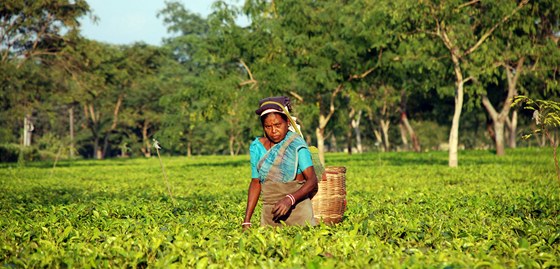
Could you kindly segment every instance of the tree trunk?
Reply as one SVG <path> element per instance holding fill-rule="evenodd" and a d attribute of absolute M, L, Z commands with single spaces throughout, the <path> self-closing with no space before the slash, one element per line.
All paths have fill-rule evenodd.
<path fill-rule="evenodd" d="M 485 107 L 492 121 L 493 131 L 493 139 L 495 146 L 496 151 L 496 155 L 501 156 L 505 155 L 505 139 L 504 128 L 507 117 L 507 115 L 504 115 L 504 110 L 510 110 L 504 106 L 501 112 L 499 113 L 495 110 L 493 106 L 487 96 L 483 96 L 482 99 L 483 106 Z"/>
<path fill-rule="evenodd" d="M 376 140 L 375 146 L 380 148 L 383 153 L 385 150 L 383 141 L 382 136 L 379 130 L 382 128 L 375 128 L 374 126 L 373 131 L 374 136 L 376 139 Z M 370 122 L 372 126 L 379 125 L 379 122 L 376 122 L 374 118 L 374 114 L 371 108 L 368 107 L 367 110 L 367 117 Z"/>
<path fill-rule="evenodd" d="M 105 133 L 103 140 L 103 146 L 100 153 L 101 154 L 101 158 L 99 159 L 104 159 L 106 157 L 107 153 L 108 146 L 109 142 L 109 136 L 111 132 L 112 131 L 109 131 Z"/>
<path fill-rule="evenodd" d="M 31 116 L 30 114 L 26 114 L 26 115 L 24 118 L 24 122 L 23 141 L 23 145 L 24 147 L 31 146 L 32 138 L 32 133 L 34 129 L 34 126 L 31 120 Z"/>
<path fill-rule="evenodd" d="M 317 127 L 316 130 L 317 143 L 317 147 L 319 152 L 319 157 L 320 161 L 323 165 L 324 167 L 324 129 Z M 322 115 L 319 117 L 323 117 Z"/>
<path fill-rule="evenodd" d="M 121 145 L 120 148 L 121 151 L 120 156 L 122 158 L 128 157 L 128 152 L 127 154 L 128 148 L 126 143 L 125 143 Z"/>
<path fill-rule="evenodd" d="M 352 142 L 353 122 L 353 118 L 355 114 L 355 110 L 352 106 L 351 108 L 348 117 L 349 119 L 349 123 L 348 121 L 349 128 L 346 134 L 347 150 L 347 152 L 350 156 L 352 153 Z"/>
<path fill-rule="evenodd" d="M 352 141 L 353 136 L 352 134 L 352 130 L 350 127 L 346 134 L 347 153 L 350 155 L 352 154 L 352 146 L 353 148 Z"/>
<path fill-rule="evenodd" d="M 407 98 L 406 91 L 401 89 L 400 115 L 401 113 L 400 118 L 399 127 L 401 135 L 401 139 L 405 150 L 407 151 L 410 150 L 410 146 L 408 142 L 407 133 L 411 133 L 410 132 L 408 127 L 410 126 L 405 126 L 405 120 L 407 124 L 408 122 L 406 115 L 406 108 Z M 412 138 L 412 134 L 410 134 L 411 138 Z"/>
<path fill-rule="evenodd" d="M 100 149 L 99 148 L 99 139 L 98 124 L 98 120 L 99 116 L 97 115 L 96 114 L 94 108 L 92 104 L 84 104 L 83 109 L 84 111 L 84 115 L 87 120 L 87 127 L 91 130 L 93 138 L 93 148 L 92 157 L 96 159 L 101 159 L 102 157 L 102 153 Z"/>
<path fill-rule="evenodd" d="M 390 125 L 390 121 L 381 119 L 379 122 L 380 124 L 381 131 L 383 142 L 384 151 L 387 152 L 390 150 L 390 144 L 388 132 Z"/>
<path fill-rule="evenodd" d="M 399 128 L 401 136 L 401 138 L 403 146 L 403 150 L 408 151 L 409 149 L 408 139 L 406 134 L 407 132 L 402 121 L 399 124 Z"/>
<path fill-rule="evenodd" d="M 441 27 L 438 22 L 437 31 L 438 35 L 442 40 L 449 51 L 452 62 L 456 80 L 455 82 L 454 109 L 449 136 L 449 156 L 448 163 L 449 167 L 458 167 L 458 154 L 459 132 L 460 117 L 462 112 L 462 108 L 464 99 L 464 82 L 465 82 L 461 68 L 459 50 L 454 43 L 450 40 L 444 27 Z M 476 49 L 478 45 L 473 46 L 465 53 L 470 53 Z"/>
<path fill-rule="evenodd" d="M 240 142 L 242 143 L 237 143 L 237 147 L 235 151 L 235 154 L 236 156 L 239 155 L 239 154 L 241 150 L 241 149 L 245 147 L 244 143 Z"/>
<path fill-rule="evenodd" d="M 384 145 L 383 141 L 381 133 L 380 134 L 379 130 L 374 130 L 374 137 L 375 135 L 377 145 L 381 145 L 382 146 L 381 148 L 384 153 L 385 151 Z"/>
<path fill-rule="evenodd" d="M 516 148 L 516 143 L 517 139 L 516 134 L 517 136 L 517 117 L 518 113 L 517 110 L 513 110 L 512 113 L 511 120 L 508 120 L 507 122 L 508 124 L 507 125 L 510 136 L 509 137 L 509 143 L 508 143 L 510 148 Z"/>
<path fill-rule="evenodd" d="M 149 127 L 149 121 L 145 120 L 142 125 L 142 137 L 143 145 L 141 148 L 141 150 L 144 156 L 148 158 L 151 157 L 151 145 L 149 139 L 148 133 Z"/>
<path fill-rule="evenodd" d="M 187 157 L 192 157 L 192 133 L 190 132 L 188 133 L 187 150 Z"/>
<path fill-rule="evenodd" d="M 464 84 L 463 75 L 459 64 L 459 60 L 456 56 L 452 56 L 454 64 L 454 69 L 456 77 L 456 81 L 455 104 L 454 112 L 452 120 L 452 125 L 450 130 L 449 139 L 449 167 L 458 167 L 458 153 L 459 131 L 460 115 L 461 117 L 464 96 L 464 92 L 463 85 Z"/>
<path fill-rule="evenodd" d="M 486 124 L 486 131 L 487 131 L 489 136 L 494 144 L 495 146 L 496 142 L 496 138 L 494 126 L 493 121 L 492 123 L 491 119 L 487 119 Z"/>
<path fill-rule="evenodd" d="M 102 151 L 100 146 L 99 145 L 98 139 L 96 139 L 94 145 L 95 159 L 101 160 L 102 158 L 103 160 L 103 151 Z"/>
<path fill-rule="evenodd" d="M 351 125 L 354 130 L 354 131 L 356 138 L 356 148 L 358 153 L 363 153 L 362 141 L 361 140 L 360 122 L 362 114 L 362 110 L 359 110 L 356 116 L 352 119 L 351 124 Z"/>
<path fill-rule="evenodd" d="M 70 159 L 73 159 L 74 157 L 75 144 L 74 143 L 74 109 L 75 108 L 71 107 L 68 109 L 69 119 L 69 134 L 70 140 L 69 151 L 69 155 Z"/>
<path fill-rule="evenodd" d="M 235 136 L 232 134 L 230 134 L 229 137 L 229 146 L 230 156 L 234 156 L 235 154 L 234 150 Z"/>
<path fill-rule="evenodd" d="M 114 109 L 113 116 L 113 122 L 110 128 L 106 133 L 104 137 L 104 140 L 103 149 L 101 153 L 102 159 L 106 157 L 109 141 L 109 137 L 111 133 L 113 133 L 117 126 L 118 120 L 118 116 L 123 99 L 123 95 L 119 95 L 117 102 Z"/>
<path fill-rule="evenodd" d="M 497 156 L 501 156 L 505 155 L 505 149 L 504 122 L 503 122 L 499 120 L 494 122 L 495 139 L 496 154 Z"/>
<path fill-rule="evenodd" d="M 499 113 L 495 110 L 487 96 L 483 96 L 482 101 L 483 105 L 489 114 L 494 126 L 496 155 L 501 156 L 505 155 L 505 142 L 504 127 L 508 120 L 508 116 L 514 96 L 517 94 L 516 85 L 520 74 L 521 74 L 524 61 L 524 57 L 521 57 L 518 61 L 515 69 L 505 64 L 503 64 L 506 70 L 506 75 L 508 84 L 507 95 L 501 110 Z M 510 127 L 510 137 L 515 137 L 515 130 L 512 132 Z M 516 113 L 515 115 L 515 125 L 517 124 Z M 509 124 L 507 125 L 511 126 L 514 124 Z"/>
<path fill-rule="evenodd" d="M 401 121 L 404 125 L 410 137 L 412 144 L 413 150 L 416 152 L 420 152 L 421 150 L 420 142 L 417 135 L 416 135 L 414 130 L 410 124 L 407 116 L 405 112 L 401 113 Z"/>
<path fill-rule="evenodd" d="M 327 151 L 334 152 L 338 152 L 338 142 L 336 136 L 334 135 L 332 131 L 331 130 L 328 134 L 324 135 L 324 140 L 330 139 L 330 143 L 329 148 L 324 149 Z"/>
<path fill-rule="evenodd" d="M 328 111 L 326 115 L 322 115 L 322 97 L 320 96 L 317 97 L 319 108 L 319 123 L 316 129 L 317 145 L 319 158 L 322 165 L 325 165 L 324 153 L 325 153 L 324 141 L 325 137 L 324 136 L 326 127 L 331 118 L 335 111 L 334 102 L 336 97 L 340 91 L 342 91 L 343 86 L 341 83 L 332 93 L 330 97 L 330 103 Z"/>

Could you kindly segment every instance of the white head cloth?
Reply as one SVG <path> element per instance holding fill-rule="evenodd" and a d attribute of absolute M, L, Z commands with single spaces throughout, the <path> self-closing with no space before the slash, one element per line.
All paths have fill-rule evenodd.
<path fill-rule="evenodd" d="M 260 115 L 262 118 L 262 116 L 272 112 L 284 114 L 284 115 L 286 114 L 282 111 L 275 109 L 266 109 L 268 110 L 264 110 Z M 297 127 L 300 132 L 301 132 L 301 128 L 299 124 L 297 124 L 297 118 L 292 116 L 291 117 L 296 124 Z M 288 122 L 289 126 L 289 128 L 288 129 L 293 132 L 298 133 L 294 127 L 292 126 L 290 122 Z"/>

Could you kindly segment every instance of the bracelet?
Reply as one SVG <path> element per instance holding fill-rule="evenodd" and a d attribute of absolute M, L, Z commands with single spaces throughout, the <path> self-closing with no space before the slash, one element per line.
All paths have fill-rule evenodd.
<path fill-rule="evenodd" d="M 293 195 L 289 194 L 285 196 L 288 197 L 291 201 L 292 207 L 295 203 L 295 197 L 294 199 Z"/>
<path fill-rule="evenodd" d="M 242 226 L 247 225 L 251 225 L 251 222 L 246 222 L 242 223 Z"/>

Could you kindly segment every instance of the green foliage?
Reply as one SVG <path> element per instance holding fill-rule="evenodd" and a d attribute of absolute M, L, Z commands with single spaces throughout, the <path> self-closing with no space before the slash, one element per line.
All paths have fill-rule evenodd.
<path fill-rule="evenodd" d="M 0 144 L 0 162 L 7 162 L 30 161 L 37 161 L 41 160 L 41 157 L 39 151 L 36 147 L 22 147 L 21 145 L 13 144 Z"/>
<path fill-rule="evenodd" d="M 51 163 L 29 163 L 25 168 L 17 169 L 8 164 L 1 164 L 0 172 L 0 266 L 8 267 L 55 267 L 260 268 L 396 268 L 553 267 L 560 266 L 560 240 L 558 212 L 560 208 L 559 186 L 550 184 L 555 176 L 547 170 L 549 149 L 514 149 L 497 161 L 489 151 L 463 151 L 463 165 L 456 169 L 446 168 L 446 152 L 422 153 L 391 153 L 355 155 L 327 154 L 327 165 L 343 165 L 347 167 L 346 177 L 348 208 L 342 222 L 335 226 L 268 228 L 258 228 L 259 208 L 253 221 L 255 227 L 243 233 L 241 225 L 247 197 L 249 156 L 223 157 L 163 158 L 176 203 L 175 207 L 168 197 L 157 158 L 60 162 L 53 171 Z"/>
<path fill-rule="evenodd" d="M 538 133 L 543 132 L 550 134 L 556 128 L 560 127 L 560 103 L 552 100 L 534 100 L 525 96 L 520 95 L 515 97 L 512 106 L 518 106 L 523 104 L 523 108 L 534 111 L 533 114 L 533 119 L 539 128 L 534 130 L 534 133 Z M 533 134 L 529 134 L 524 137 L 528 138 Z"/>
<path fill-rule="evenodd" d="M 160 139 L 167 155 L 234 154 L 245 153 L 249 141 L 261 133 L 257 117 L 252 113 L 258 100 L 271 95 L 290 95 L 309 144 L 319 143 L 318 135 L 334 148 L 335 141 L 351 143 L 350 112 L 363 113 L 363 143 L 366 147 L 375 143 L 381 119 L 389 128 L 390 141 L 398 141 L 400 113 L 404 112 L 422 129 L 415 132 L 428 144 L 424 148 L 434 147 L 451 120 L 457 81 L 452 55 L 458 56 L 465 88 L 466 104 L 457 106 L 475 112 L 461 118 L 459 142 L 473 148 L 488 142 L 470 134 L 480 135 L 484 123 L 479 97 L 486 93 L 495 104 L 504 105 L 503 91 L 508 87 L 508 71 L 521 75 L 515 89 L 532 98 L 546 98 L 557 95 L 560 52 L 557 48 L 560 3 L 555 0 L 531 1 L 494 0 L 490 1 L 413 1 L 403 0 L 381 1 L 362 0 L 336 1 L 291 0 L 281 1 L 247 0 L 241 8 L 224 1 L 215 1 L 210 15 L 205 18 L 192 12 L 179 1 L 168 1 L 159 14 L 171 35 L 160 48 L 140 43 L 120 47 L 80 38 L 76 18 L 90 13 L 86 2 L 61 0 L 21 1 L 7 0 L 0 3 L 0 54 L 0 125 L 5 126 L 0 133 L 0 143 L 19 143 L 23 116 L 30 115 L 34 123 L 33 143 L 45 141 L 40 147 L 42 155 L 50 157 L 58 151 L 49 140 L 72 141 L 83 157 L 114 157 L 125 151 L 131 156 L 150 156 L 149 141 L 154 138 Z M 73 117 L 75 134 L 69 134 L 70 112 Z M 242 16 L 247 16 L 248 24 L 241 26 L 235 23 Z M 525 59 L 524 66 L 514 71 L 518 59 Z M 479 41 L 484 41 L 475 51 L 468 52 Z M 35 61 L 20 61 L 36 56 Z M 422 128 L 422 122 L 434 128 Z M 396 142 L 391 148 L 401 148 Z M 444 34 L 450 39 L 446 45 Z"/>
<path fill-rule="evenodd" d="M 414 129 L 418 134 L 418 137 L 422 144 L 422 147 L 427 150 L 441 150 L 440 146 L 443 143 L 447 143 L 448 139 L 447 135 L 449 130 L 448 131 L 448 127 L 442 126 L 432 121 L 425 121 L 421 122 L 412 122 Z"/>
<path fill-rule="evenodd" d="M 559 161 L 557 155 L 557 148 L 560 143 L 557 138 L 553 138 L 552 132 L 560 127 L 560 103 L 552 100 L 534 100 L 525 96 L 515 96 L 512 106 L 523 104 L 525 109 L 533 110 L 533 119 L 538 128 L 532 131 L 534 132 L 523 136 L 524 139 L 528 139 L 534 134 L 540 133 L 542 132 L 548 140 L 553 149 L 554 162 L 558 179 L 560 184 L 560 170 Z"/>
<path fill-rule="evenodd" d="M 0 6 L 0 26 L 2 30 L 0 33 L 0 63 L 4 63 L 10 61 L 20 62 L 29 58 L 40 57 L 55 54 L 64 46 L 66 41 L 62 34 L 65 32 L 74 32 L 79 28 L 78 18 L 89 13 L 89 6 L 85 0 L 77 0 L 73 1 L 65 0 L 50 0 L 32 1 L 4 0 Z"/>

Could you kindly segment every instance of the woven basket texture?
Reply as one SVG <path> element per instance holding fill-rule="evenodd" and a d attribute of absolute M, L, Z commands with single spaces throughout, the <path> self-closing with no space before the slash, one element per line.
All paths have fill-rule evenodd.
<path fill-rule="evenodd" d="M 328 225 L 341 222 L 344 213 L 346 209 L 346 168 L 341 166 L 326 166 L 322 179 L 318 183 L 318 190 L 312 200 L 314 216 L 317 222 L 321 222 Z"/>

